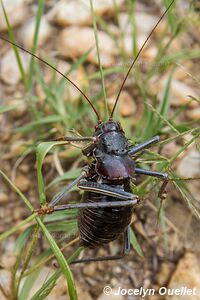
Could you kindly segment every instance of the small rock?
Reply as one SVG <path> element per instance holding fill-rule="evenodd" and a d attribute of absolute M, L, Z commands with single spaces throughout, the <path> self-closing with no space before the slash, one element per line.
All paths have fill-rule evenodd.
<path fill-rule="evenodd" d="M 120 112 L 123 117 L 125 117 L 133 115 L 136 111 L 136 104 L 128 92 L 124 91 L 123 90 L 120 96 L 119 106 Z"/>
<path fill-rule="evenodd" d="M 157 281 L 160 287 L 161 286 L 165 286 L 168 281 L 170 277 L 170 275 L 174 267 L 174 265 L 172 263 L 168 262 L 163 262 L 161 265 L 160 270 L 156 277 L 157 277 Z"/>
<path fill-rule="evenodd" d="M 8 153 L 12 156 L 16 156 L 20 154 L 26 150 L 27 144 L 24 140 L 21 140 L 19 139 L 14 142 L 12 144 L 10 148 L 10 153 Z"/>
<path fill-rule="evenodd" d="M 80 25 L 78 26 L 88 25 L 92 24 L 92 21 L 90 5 L 88 1 L 86 0 L 85 1 L 75 0 L 65 1 L 65 0 L 57 3 L 53 9 L 52 9 L 48 15 L 50 20 L 62 26 L 73 25 Z M 95 1 L 93 2 L 94 10 L 96 15 L 101 16 L 106 13 L 113 14 L 114 10 L 113 0 L 103 0 L 99 1 Z M 116 5 L 119 7 L 124 1 L 125 0 L 116 0 Z"/>
<path fill-rule="evenodd" d="M 9 269 L 8 270 L 13 268 L 15 264 L 17 259 L 17 255 L 15 254 L 13 253 L 15 252 L 7 252 L 1 255 L 1 265 L 4 266 L 5 269 Z"/>
<path fill-rule="evenodd" d="M 124 117 L 130 116 L 134 114 L 136 111 L 136 104 L 130 95 L 127 91 L 122 91 L 120 97 L 119 104 L 120 114 Z M 116 98 L 114 97 L 110 97 L 109 99 L 108 97 L 108 103 L 111 110 L 116 100 Z"/>
<path fill-rule="evenodd" d="M 9 126 L 7 123 L 6 129 L 4 126 L 4 130 L 1 132 L 0 130 L 0 138 L 1 142 L 6 142 L 10 140 L 12 136 L 12 132 L 11 123 Z M 1 124 L 3 124 L 2 122 Z"/>
<path fill-rule="evenodd" d="M 152 62 L 151 61 L 156 57 L 158 50 L 154 45 L 150 44 L 148 46 L 148 43 L 141 53 L 140 58 L 141 59 L 137 61 L 135 65 L 135 68 L 139 67 L 144 64 L 150 64 L 151 66 Z M 121 46 L 125 51 L 132 59 L 133 61 L 133 51 L 134 43 L 133 36 L 129 33 L 125 32 L 123 37 L 122 42 L 123 42 Z M 143 45 L 147 37 L 146 35 L 141 33 L 137 38 L 136 45 L 137 49 L 140 49 Z"/>
<path fill-rule="evenodd" d="M 58 50 L 62 56 L 69 58 L 75 59 L 85 54 L 89 50 L 91 49 L 91 51 L 88 55 L 87 60 L 93 63 L 98 65 L 98 61 L 96 51 L 94 32 L 92 28 L 88 27 L 81 28 L 81 27 L 72 26 L 72 27 L 62 30 L 59 36 L 57 46 Z M 102 31 L 98 32 L 99 45 L 99 49 L 101 60 L 102 66 L 106 67 L 111 66 L 114 62 L 116 53 L 117 53 L 115 45 L 113 41 L 109 36 L 109 35 Z"/>
<path fill-rule="evenodd" d="M 83 68 L 79 68 L 74 70 L 67 76 L 74 82 L 75 82 L 78 87 L 83 89 L 86 85 L 87 84 L 85 79 L 86 77 Z M 63 96 L 64 101 L 68 101 L 75 102 L 79 99 L 81 95 L 79 91 L 71 84 L 67 82 L 66 81 L 66 85 Z M 69 63 L 62 60 L 59 60 L 57 66 L 58 69 L 65 74 L 70 70 L 71 66 Z M 58 73 L 58 76 L 60 79 L 63 78 Z"/>
<path fill-rule="evenodd" d="M 19 170 L 23 173 L 27 174 L 30 170 L 31 168 L 30 164 L 23 164 L 25 163 L 19 165 Z"/>
<path fill-rule="evenodd" d="M 0 204 L 6 203 L 8 200 L 9 199 L 7 194 L 4 192 L 0 191 Z"/>
<path fill-rule="evenodd" d="M 172 80 L 171 85 L 171 90 L 170 88 L 171 94 L 171 102 L 170 100 L 171 105 L 175 107 L 180 107 L 178 106 L 188 104 L 190 108 L 191 107 L 195 107 L 198 105 L 196 101 L 191 101 L 191 98 L 188 96 L 194 96 L 192 97 L 198 98 L 198 97 L 194 91 L 187 85 L 183 82 L 176 80 Z M 153 86 L 153 92 L 158 94 L 158 98 L 160 99 L 162 98 L 163 92 L 166 86 L 168 78 L 165 76 L 164 78 L 160 80 L 156 79 L 153 80 L 154 82 L 152 86 Z"/>
<path fill-rule="evenodd" d="M 6 84 L 11 85 L 15 85 L 20 81 L 21 77 L 18 64 L 13 50 L 11 49 L 4 55 L 1 62 L 0 77 Z M 20 53 L 20 57 L 23 65 L 24 70 L 27 71 L 29 66 L 30 57 L 31 56 L 26 53 Z"/>
<path fill-rule="evenodd" d="M 177 173 L 179 176 L 186 177 L 195 177 L 200 176 L 200 152 L 196 150 L 198 149 L 192 148 L 182 159 L 179 164 L 177 168 Z"/>
<path fill-rule="evenodd" d="M 26 1 L 24 0 L 4 0 L 3 2 L 9 21 L 10 24 L 12 28 L 17 26 L 21 24 L 25 19 L 28 13 L 27 8 Z M 6 31 L 7 29 L 7 25 L 5 20 L 3 10 L 1 5 L 0 7 L 0 31 Z"/>
<path fill-rule="evenodd" d="M 200 289 L 200 269 L 199 262 L 196 256 L 192 253 L 189 252 L 185 254 L 185 255 L 179 262 L 175 272 L 173 274 L 169 284 L 168 289 L 180 289 L 184 287 L 187 287 L 187 289 L 191 289 L 195 288 L 199 293 Z M 200 299 L 200 295 L 198 292 L 198 295 L 174 295 L 166 296 L 166 300 L 178 300 L 183 299 L 198 300 Z"/>
<path fill-rule="evenodd" d="M 22 175 L 20 175 L 16 177 L 15 183 L 18 188 L 23 192 L 27 192 L 29 190 L 30 186 L 31 185 L 29 180 L 26 176 Z"/>
<path fill-rule="evenodd" d="M 110 243 L 109 244 L 110 255 L 114 256 L 117 255 L 119 254 L 117 253 L 119 253 L 121 249 L 121 244 L 120 246 L 119 241 L 116 240 Z"/>
<path fill-rule="evenodd" d="M 138 36 L 138 38 L 141 34 L 147 36 L 158 20 L 158 17 L 154 15 L 152 15 L 142 12 L 136 12 L 135 15 L 136 28 Z M 128 34 L 132 35 L 133 31 L 133 27 L 131 23 L 129 15 L 126 13 L 123 12 L 119 14 L 119 25 L 121 29 L 122 32 L 126 32 Z M 164 24 L 165 23 L 161 23 L 155 30 L 155 33 L 159 33 L 163 30 Z"/>
<path fill-rule="evenodd" d="M 16 223 L 16 221 L 21 221 L 24 215 L 24 208 L 22 207 L 16 207 L 12 214 L 13 219 Z"/>
<path fill-rule="evenodd" d="M 186 116 L 190 119 L 192 120 L 196 120 L 200 119 L 200 107 L 197 107 L 191 110 L 187 110 L 186 112 Z"/>
<path fill-rule="evenodd" d="M 180 146 L 175 142 L 177 141 L 172 141 L 168 143 L 163 146 L 162 153 L 163 156 L 166 157 L 170 158 L 171 157 L 180 149 Z"/>
<path fill-rule="evenodd" d="M 13 118 L 21 118 L 27 111 L 27 103 L 26 105 L 25 101 L 21 100 L 11 100 L 10 102 L 9 100 L 9 105 L 16 105 L 16 108 L 9 113 L 11 114 Z"/>
<path fill-rule="evenodd" d="M 186 80 L 188 78 L 190 71 L 190 70 L 193 66 L 192 67 L 191 61 L 187 61 L 189 62 L 182 62 L 181 65 L 177 63 L 178 68 L 175 69 L 173 78 L 180 81 Z"/>
<path fill-rule="evenodd" d="M 55 74 L 59 81 L 61 79 L 65 80 L 65 86 L 63 94 L 63 100 L 66 101 L 75 102 L 79 99 L 81 95 L 79 91 L 59 74 Z M 73 81 L 77 86 L 83 90 L 87 83 L 85 79 L 86 78 L 85 74 L 84 69 L 80 67 L 80 68 L 76 69 L 72 71 L 67 75 L 69 79 Z M 58 70 L 65 74 L 70 70 L 71 66 L 68 62 L 61 60 L 59 60 L 56 67 Z M 40 84 L 36 85 L 36 92 L 40 99 L 42 104 L 46 96 L 46 95 Z M 52 72 L 49 68 L 44 78 L 44 80 L 47 85 L 51 83 L 52 77 Z"/>
<path fill-rule="evenodd" d="M 11 272 L 8 271 L 3 269 L 0 269 L 0 284 L 7 293 L 9 290 L 9 289 L 11 282 Z M 0 299 L 3 300 L 7 300 L 8 298 L 4 296 L 2 292 L 1 291 L 0 289 Z"/>
<path fill-rule="evenodd" d="M 83 273 L 87 276 L 92 276 L 90 277 L 94 276 L 94 275 L 96 271 L 97 266 L 96 265 L 95 263 L 91 263 L 89 264 L 84 266 L 83 271 Z"/>
<path fill-rule="evenodd" d="M 141 235 L 146 238 L 147 236 L 147 232 L 146 232 L 144 227 L 141 221 L 140 220 L 136 220 L 138 221 L 134 222 L 134 229 Z"/>
<path fill-rule="evenodd" d="M 37 18 L 33 17 L 26 23 L 24 25 L 20 30 L 19 35 L 21 40 L 26 48 L 31 49 L 33 45 L 34 33 L 35 31 L 36 19 Z M 52 27 L 51 26 L 45 17 L 44 15 L 41 19 L 40 24 L 39 32 L 38 37 L 38 46 L 40 46 L 44 44 L 51 35 L 52 31 Z"/>
<path fill-rule="evenodd" d="M 125 34 L 123 40 L 123 45 L 122 45 L 124 49 L 128 55 L 133 56 L 133 39 L 132 35 L 128 34 Z M 144 42 L 146 38 L 147 37 L 143 35 L 139 35 L 137 39 L 137 48 L 140 49 Z M 144 57 L 144 53 L 146 53 L 146 52 L 148 48 L 149 47 L 145 48 L 143 52 L 141 54 L 142 57 Z"/>
<path fill-rule="evenodd" d="M 90 294 L 86 289 L 85 286 L 79 285 L 81 284 L 76 284 L 76 287 L 78 299 L 82 299 L 93 300 Z"/>

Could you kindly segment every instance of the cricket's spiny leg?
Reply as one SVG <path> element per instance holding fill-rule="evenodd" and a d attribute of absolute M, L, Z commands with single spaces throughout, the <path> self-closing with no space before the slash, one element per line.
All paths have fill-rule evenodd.
<path fill-rule="evenodd" d="M 164 173 L 155 171 L 147 170 L 141 168 L 137 168 L 136 166 L 135 171 L 136 174 L 141 174 L 154 177 L 161 179 L 163 182 L 159 190 L 158 196 L 161 200 L 164 199 L 164 194 L 166 186 L 169 181 L 169 178 L 167 173 Z"/>
<path fill-rule="evenodd" d="M 150 147 L 156 143 L 160 141 L 160 137 L 158 136 L 156 136 L 147 141 L 136 146 L 131 147 L 128 153 L 129 153 L 130 156 L 134 156 L 134 154 L 142 150 L 146 149 Z"/>
<path fill-rule="evenodd" d="M 72 261 L 71 264 L 82 263 L 87 263 L 100 261 L 104 261 L 117 260 L 121 259 L 127 254 L 130 252 L 130 224 L 124 233 L 124 238 L 123 249 L 121 255 L 100 257 L 92 258 L 85 258 Z"/>

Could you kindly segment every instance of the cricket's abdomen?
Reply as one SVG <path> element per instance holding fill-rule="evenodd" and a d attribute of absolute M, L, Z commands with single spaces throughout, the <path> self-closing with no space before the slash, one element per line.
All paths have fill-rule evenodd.
<path fill-rule="evenodd" d="M 118 238 L 120 234 L 124 232 L 129 224 L 130 224 L 133 211 L 133 207 L 129 206 L 125 206 L 123 207 L 118 207 L 114 208 L 109 207 L 103 208 L 86 208 L 80 209 L 78 218 L 79 234 L 82 245 L 86 247 L 93 248 L 106 244 Z M 110 196 L 102 195 L 96 193 L 90 192 L 85 192 L 83 196 L 82 202 L 92 203 L 93 202 L 109 202 L 118 201 L 120 200 Z"/>

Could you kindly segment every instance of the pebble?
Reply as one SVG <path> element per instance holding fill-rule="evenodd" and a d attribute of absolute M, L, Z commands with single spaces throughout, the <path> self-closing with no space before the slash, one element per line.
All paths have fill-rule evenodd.
<path fill-rule="evenodd" d="M 133 55 L 133 36 L 132 27 L 130 24 L 130 22 L 126 13 L 121 13 L 119 19 L 121 30 L 122 33 L 123 31 L 123 36 L 122 40 L 123 42 L 122 46 L 128 55 L 132 57 Z M 148 23 L 155 24 L 154 16 L 147 16 L 147 18 L 148 19 L 147 24 L 144 22 L 138 22 L 139 18 L 143 18 L 143 15 L 147 15 L 143 14 L 140 14 L 139 12 L 138 16 L 136 13 L 136 15 L 138 19 L 136 22 L 137 30 L 137 34 L 136 45 L 137 49 L 140 49 L 143 45 L 147 37 L 150 30 L 153 26 L 154 25 L 149 25 L 151 27 L 148 27 Z M 156 57 L 157 53 L 157 47 L 154 46 L 153 43 L 148 43 L 145 47 L 142 52 L 140 58 L 137 63 L 135 67 L 141 63 L 141 58 L 151 59 L 152 60 Z M 141 25 L 143 24 L 144 26 Z"/>
<path fill-rule="evenodd" d="M 120 96 L 119 106 L 120 112 L 123 117 L 125 117 L 133 115 L 136 111 L 137 107 L 136 108 L 136 104 L 133 99 L 127 91 L 122 91 L 121 95 Z"/>
<path fill-rule="evenodd" d="M 138 33 L 142 34 L 147 33 L 148 35 L 149 30 L 155 25 L 156 17 L 156 16 L 143 13 L 136 12 L 135 15 L 136 29 Z M 125 33 L 131 34 L 133 33 L 133 29 L 132 25 L 130 21 L 130 17 L 127 13 L 121 12 L 123 13 L 120 13 L 118 18 L 119 22 L 119 26 L 122 32 L 127 32 Z M 143 20 L 142 22 L 140 21 Z"/>
<path fill-rule="evenodd" d="M 175 142 L 177 141 L 172 141 L 164 145 L 164 146 L 162 150 L 162 154 L 164 157 L 168 157 L 169 158 L 173 156 L 180 148 L 180 146 Z"/>
<path fill-rule="evenodd" d="M 73 70 L 68 76 L 72 81 L 76 83 L 77 86 L 83 90 L 83 86 L 84 88 L 87 84 L 86 79 L 85 80 L 86 76 L 84 70 L 81 66 L 80 68 Z M 66 83 L 63 97 L 64 101 L 68 101 L 75 102 L 79 99 L 81 95 L 79 91 L 71 84 L 66 81 Z M 71 66 L 69 63 L 62 60 L 59 60 L 57 66 L 58 69 L 65 74 L 70 70 Z M 58 73 L 58 76 L 60 79 L 64 77 L 60 77 Z"/>
<path fill-rule="evenodd" d="M 138 40 L 142 35 L 144 40 L 146 39 L 151 30 L 157 22 L 158 18 L 157 16 L 143 12 L 137 12 L 136 10 L 135 17 L 135 22 L 136 26 L 137 38 Z M 133 32 L 133 27 L 129 16 L 127 13 L 121 12 L 123 13 L 119 13 L 119 18 L 118 16 L 120 30 L 127 35 L 131 36 L 132 38 Z M 166 22 L 162 22 L 155 30 L 154 34 L 158 34 L 161 33 L 164 27 Z M 139 45 L 141 43 L 138 43 L 138 47 Z"/>
<path fill-rule="evenodd" d="M 13 156 L 22 155 L 20 154 L 26 150 L 26 142 L 23 140 L 18 139 L 18 140 L 12 142 L 12 144 L 10 148 L 10 153 L 9 153 L 11 157 Z"/>
<path fill-rule="evenodd" d="M 0 191 L 0 204 L 2 204 L 8 202 L 8 198 L 9 199 L 7 194 L 4 192 Z"/>
<path fill-rule="evenodd" d="M 4 291 L 9 291 L 9 287 L 11 282 L 11 272 L 8 271 L 3 269 L 0 269 L 0 285 L 6 290 Z M 7 300 L 7 297 L 4 296 L 0 288 L 0 299 L 3 300 Z"/>
<path fill-rule="evenodd" d="M 2 57 L 1 64 L 0 73 L 0 77 L 4 83 L 8 84 L 9 85 L 16 85 L 21 80 L 21 76 L 17 62 L 16 57 L 13 50 L 11 49 Z M 30 57 L 31 56 L 26 53 L 20 53 L 20 56 L 25 72 L 27 71 L 29 66 Z"/>
<path fill-rule="evenodd" d="M 19 165 L 19 170 L 23 173 L 28 174 L 26 173 L 30 172 L 31 166 L 30 164 L 26 164 L 24 163 Z"/>
<path fill-rule="evenodd" d="M 127 54 L 131 56 L 133 56 L 133 38 L 131 34 L 125 34 L 123 40 L 123 47 Z M 137 48 L 140 49 L 144 42 L 146 38 L 146 36 L 141 34 L 140 34 L 137 39 Z M 146 48 L 145 48 L 143 52 L 141 54 L 142 57 L 146 56 L 147 51 L 148 47 Z"/>
<path fill-rule="evenodd" d="M 90 277 L 94 276 L 94 275 L 96 271 L 96 267 L 97 269 L 96 263 L 91 263 L 89 264 L 84 266 L 83 271 L 83 272 L 86 276 L 90 276 Z"/>
<path fill-rule="evenodd" d="M 12 214 L 12 215 L 14 222 L 21 221 L 23 219 L 24 215 L 24 207 L 16 207 Z"/>
<path fill-rule="evenodd" d="M 175 272 L 174 272 L 168 286 L 168 289 L 179 289 L 182 287 L 186 287 L 189 289 L 197 288 L 197 291 L 200 291 L 200 266 L 198 258 L 192 253 L 188 252 L 184 255 L 184 256 L 179 262 Z M 176 300 L 185 299 L 196 300 L 200 300 L 200 294 L 198 295 L 189 295 L 191 296 L 185 295 L 174 295 L 166 296 L 166 300 Z"/>
<path fill-rule="evenodd" d="M 93 300 L 90 294 L 87 290 L 86 287 L 81 285 L 77 283 L 76 282 L 76 287 L 78 299 L 82 299 Z"/>
<path fill-rule="evenodd" d="M 200 107 L 196 107 L 196 108 L 189 110 L 186 111 L 186 115 L 189 119 L 194 120 L 200 120 Z"/>
<path fill-rule="evenodd" d="M 163 262 L 160 267 L 159 273 L 158 273 L 156 277 L 157 281 L 157 282 L 161 288 L 162 285 L 163 286 L 165 286 L 169 279 L 171 274 L 174 267 L 174 264 L 173 264 L 169 262 Z"/>
<path fill-rule="evenodd" d="M 91 11 L 89 1 L 85 0 L 72 0 L 68 1 L 59 1 L 48 14 L 49 19 L 57 24 L 62 26 L 75 25 L 83 26 L 92 24 Z M 113 0 L 95 0 L 97 1 L 93 1 L 94 10 L 96 15 L 101 16 L 106 13 L 109 14 L 113 14 L 115 10 L 113 3 Z M 125 0 L 115 0 L 117 6 L 119 7 L 124 1 Z"/>
<path fill-rule="evenodd" d="M 198 97 L 193 89 L 183 82 L 173 79 L 171 83 L 171 90 L 170 88 L 171 94 L 171 98 L 170 102 L 172 106 L 177 107 L 181 105 L 189 104 L 187 105 L 190 107 L 195 107 L 199 104 L 195 101 L 191 101 L 191 98 L 188 96 L 194 96 L 192 97 L 198 98 Z M 165 88 L 167 83 L 168 77 L 169 76 L 166 77 L 166 76 L 159 80 L 154 80 L 153 88 L 154 93 L 158 93 L 158 98 L 161 99 Z"/>
<path fill-rule="evenodd" d="M 200 176 L 200 153 L 196 148 L 192 148 L 182 159 L 179 164 L 177 168 L 177 174 L 180 176 L 185 177 L 196 177 Z"/>
<path fill-rule="evenodd" d="M 21 24 L 25 20 L 27 15 L 28 15 L 28 11 L 27 7 L 26 2 L 25 0 L 4 0 L 3 2 L 9 21 L 10 24 L 12 28 L 17 26 Z M 7 29 L 7 25 L 4 16 L 3 10 L 0 4 L 0 31 L 6 31 Z"/>
<path fill-rule="evenodd" d="M 18 188 L 23 192 L 27 192 L 29 189 L 31 185 L 31 183 L 27 177 L 23 175 L 18 175 L 16 178 L 15 183 Z"/>
<path fill-rule="evenodd" d="M 62 30 L 60 34 L 58 39 L 57 46 L 59 53 L 64 57 L 74 59 L 78 58 L 85 54 L 89 50 L 91 49 L 91 51 L 88 55 L 87 60 L 93 63 L 98 65 L 98 61 L 96 51 L 94 32 L 92 28 L 88 27 L 80 28 L 82 27 L 73 26 Z M 115 56 L 117 53 L 115 45 L 113 41 L 108 34 L 102 31 L 99 31 L 98 34 L 99 45 L 99 49 L 102 66 L 107 67 L 113 65 L 115 61 Z"/>
<path fill-rule="evenodd" d="M 37 18 L 33 17 L 26 23 L 24 25 L 20 30 L 19 32 L 19 36 L 21 40 L 26 48 L 31 49 L 33 45 L 34 35 L 36 23 L 36 19 Z M 40 26 L 37 43 L 39 47 L 40 46 L 44 44 L 52 34 L 52 28 L 45 16 L 41 17 Z"/>
<path fill-rule="evenodd" d="M 8 270 L 13 268 L 15 264 L 17 259 L 17 255 L 12 252 L 7 252 L 1 255 L 1 264 L 5 269 L 9 269 Z"/>
<path fill-rule="evenodd" d="M 80 97 L 81 95 L 79 91 L 59 74 L 56 74 L 58 81 L 62 79 L 65 81 L 65 86 L 64 91 L 62 96 L 64 101 L 76 102 Z M 72 71 L 67 75 L 77 86 L 83 90 L 84 88 L 82 87 L 86 87 L 87 84 L 86 77 L 84 70 L 82 67 L 79 68 Z M 56 66 L 56 68 L 60 71 L 65 74 L 70 70 L 71 66 L 71 64 L 63 60 L 59 60 Z M 36 92 L 39 97 L 41 101 L 42 104 L 46 97 L 46 95 L 41 85 L 37 84 L 36 87 Z M 44 79 L 46 84 L 49 85 L 52 79 L 52 70 L 48 69 Z"/>
<path fill-rule="evenodd" d="M 0 260 L 0 265 L 3 266 L 4 269 L 11 269 L 14 265 L 16 261 L 17 255 L 17 254 L 15 251 L 15 238 L 12 236 L 11 236 L 5 240 L 2 243 L 1 241 L 1 245 L 3 252 L 1 255 Z M 5 211 L 4 213 L 4 218 L 5 216 Z M 6 216 L 6 220 L 7 222 L 7 218 Z"/>
<path fill-rule="evenodd" d="M 137 109 L 136 104 L 133 99 L 127 91 L 122 91 L 120 97 L 119 104 L 119 108 L 121 116 L 126 117 L 133 115 L 136 111 Z M 116 97 L 113 96 L 108 98 L 108 104 L 110 108 L 111 110 L 116 100 Z"/>
<path fill-rule="evenodd" d="M 13 105 L 15 106 L 16 104 L 16 108 L 10 112 L 10 113 L 12 117 L 17 119 L 18 118 L 22 118 L 20 117 L 24 116 L 27 111 L 27 105 L 25 101 L 21 100 L 14 99 L 14 100 L 9 101 L 9 105 L 11 106 Z"/>

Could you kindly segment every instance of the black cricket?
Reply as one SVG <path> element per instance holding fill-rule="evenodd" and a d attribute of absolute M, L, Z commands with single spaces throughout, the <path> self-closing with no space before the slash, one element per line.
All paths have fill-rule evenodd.
<path fill-rule="evenodd" d="M 111 256 L 79 259 L 71 263 L 75 263 L 119 259 L 130 251 L 130 224 L 134 206 L 139 202 L 138 196 L 131 193 L 130 184 L 137 174 L 142 174 L 159 178 L 163 181 L 158 196 L 162 199 L 165 188 L 168 181 L 168 175 L 164 173 L 146 170 L 137 167 L 137 163 L 135 158 L 135 154 L 155 144 L 160 140 L 158 135 L 141 144 L 134 146 L 127 139 L 120 123 L 113 121 L 113 115 L 121 93 L 127 78 L 136 61 L 155 29 L 169 10 L 175 0 L 173 0 L 153 28 L 133 61 L 122 83 L 113 108 L 108 121 L 102 122 L 100 116 L 87 96 L 67 76 L 41 58 L 4 37 L 0 36 L 1 39 L 9 43 L 30 54 L 59 73 L 73 85 L 84 97 L 88 102 L 96 115 L 98 119 L 98 123 L 95 127 L 95 131 L 92 137 L 65 137 L 58 139 L 68 142 L 77 142 L 86 141 L 90 142 L 88 146 L 82 150 L 83 155 L 92 158 L 92 162 L 84 167 L 79 177 L 62 190 L 48 205 L 37 210 L 39 214 L 47 214 L 55 211 L 71 209 L 75 208 L 79 209 L 78 216 L 78 220 L 80 243 L 85 247 L 94 248 L 110 242 L 116 239 L 123 233 L 124 238 L 124 243 L 121 255 L 117 256 Z M 85 192 L 80 203 L 61 205 L 57 205 L 61 198 L 75 185 L 76 185 Z"/>

